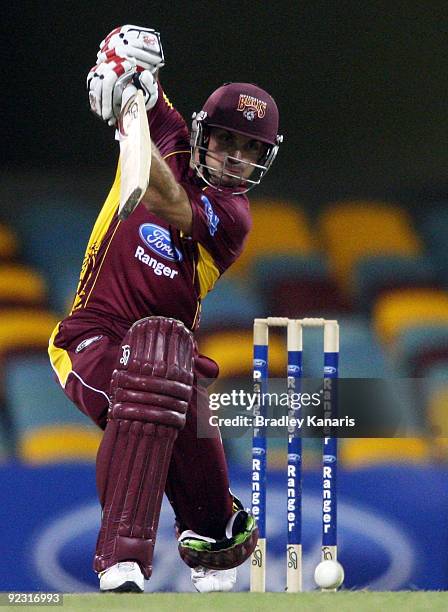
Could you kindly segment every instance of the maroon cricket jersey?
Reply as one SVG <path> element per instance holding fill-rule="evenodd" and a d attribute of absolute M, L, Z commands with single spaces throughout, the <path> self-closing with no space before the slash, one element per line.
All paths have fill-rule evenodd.
<path fill-rule="evenodd" d="M 177 181 L 182 184 L 190 199 L 193 215 L 192 235 L 188 236 L 147 210 L 141 202 L 126 221 L 119 221 L 117 215 L 120 192 L 120 172 L 118 168 L 115 181 L 92 230 L 83 263 L 78 287 L 71 313 L 61 323 L 55 341 L 60 347 L 89 329 L 120 334 L 141 318 L 153 315 L 172 317 L 182 321 L 189 329 L 196 329 L 199 323 L 201 301 L 219 277 L 235 260 L 241 252 L 251 225 L 248 199 L 245 195 L 237 195 L 207 187 L 190 167 L 189 133 L 185 121 L 172 105 L 159 85 L 159 100 L 149 115 L 151 138 L 170 167 Z"/>

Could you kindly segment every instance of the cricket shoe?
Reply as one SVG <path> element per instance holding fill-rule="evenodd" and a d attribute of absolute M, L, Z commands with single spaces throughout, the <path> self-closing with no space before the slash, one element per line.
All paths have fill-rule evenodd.
<path fill-rule="evenodd" d="M 144 577 L 138 563 L 133 561 L 126 561 L 124 562 L 119 562 L 107 569 L 99 573 L 100 583 L 100 591 L 105 592 L 130 592 L 139 593 L 144 591 Z"/>
<path fill-rule="evenodd" d="M 224 570 L 209 569 L 201 566 L 191 569 L 191 580 L 196 590 L 201 593 L 218 592 L 228 592 L 232 590 L 236 582 L 237 574 L 237 569 L 235 568 Z"/>

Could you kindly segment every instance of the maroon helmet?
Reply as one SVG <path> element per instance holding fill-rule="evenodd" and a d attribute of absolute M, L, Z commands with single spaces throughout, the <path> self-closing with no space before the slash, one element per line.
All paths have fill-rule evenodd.
<path fill-rule="evenodd" d="M 234 180 L 240 179 L 239 183 L 232 188 L 234 193 L 244 193 L 258 184 L 271 165 L 277 154 L 279 145 L 283 139 L 278 133 L 279 115 L 277 106 L 273 98 L 265 91 L 256 85 L 248 83 L 227 83 L 215 90 L 207 100 L 199 113 L 193 113 L 193 119 L 191 140 L 192 154 L 192 165 L 203 180 L 209 185 L 219 190 L 223 189 L 222 178 L 229 177 Z M 239 160 L 240 173 L 239 175 L 232 164 L 236 159 L 227 155 L 218 174 L 215 169 L 206 164 L 206 155 L 213 155 L 208 151 L 209 131 L 210 127 L 217 127 L 237 133 L 265 144 L 261 158 L 255 163 Z M 249 178 L 241 177 L 242 169 L 250 166 L 253 170 Z"/>

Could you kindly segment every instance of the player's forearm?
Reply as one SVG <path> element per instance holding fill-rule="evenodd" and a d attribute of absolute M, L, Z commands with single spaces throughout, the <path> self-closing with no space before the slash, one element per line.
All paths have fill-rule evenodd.
<path fill-rule="evenodd" d="M 156 146 L 152 143 L 152 157 L 149 186 L 143 198 L 143 203 L 147 209 L 184 232 L 190 235 L 192 227 L 192 211 L 188 196 L 183 188 L 176 180 L 171 170 L 161 156 Z"/>

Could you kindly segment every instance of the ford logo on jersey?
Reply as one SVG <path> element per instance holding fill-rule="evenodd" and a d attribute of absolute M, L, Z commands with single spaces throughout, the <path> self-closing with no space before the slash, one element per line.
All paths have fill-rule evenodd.
<path fill-rule="evenodd" d="M 210 235 L 213 236 L 215 235 L 220 219 L 215 213 L 211 204 L 209 200 L 205 195 L 201 195 L 201 199 L 203 203 L 205 211 L 207 218 L 207 222 L 209 230 Z"/>
<path fill-rule="evenodd" d="M 140 236 L 145 245 L 155 253 L 160 256 L 170 261 L 176 262 L 181 262 L 183 258 L 181 252 L 177 248 L 172 245 L 170 234 L 168 230 L 155 224 L 145 223 L 140 226 L 139 231 Z"/>

